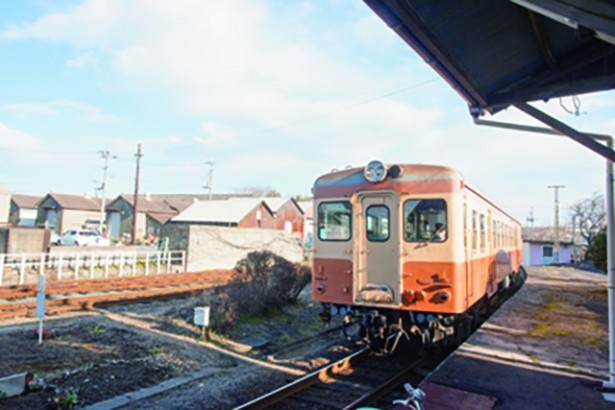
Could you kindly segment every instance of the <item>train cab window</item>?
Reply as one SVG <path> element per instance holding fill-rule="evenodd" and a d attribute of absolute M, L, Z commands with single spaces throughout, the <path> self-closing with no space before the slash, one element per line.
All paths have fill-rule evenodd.
<path fill-rule="evenodd" d="M 350 239 L 352 234 L 352 208 L 349 201 L 340 201 L 338 202 L 324 202 L 319 204 L 318 209 L 318 238 L 323 241 L 346 241 Z"/>
<path fill-rule="evenodd" d="M 448 224 L 447 213 L 447 205 L 445 200 L 441 199 L 415 199 L 404 202 L 404 237 L 407 242 L 422 242 L 426 241 L 433 242 L 444 242 L 447 238 L 447 228 Z"/>
<path fill-rule="evenodd" d="M 367 208 L 366 215 L 366 236 L 369 241 L 378 242 L 388 241 L 390 235 L 389 230 L 390 216 L 388 207 L 381 205 L 372 205 Z"/>

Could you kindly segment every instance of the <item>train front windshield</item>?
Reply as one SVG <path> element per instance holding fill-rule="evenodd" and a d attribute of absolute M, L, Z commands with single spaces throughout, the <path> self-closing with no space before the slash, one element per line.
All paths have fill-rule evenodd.
<path fill-rule="evenodd" d="M 446 202 L 442 199 L 413 199 L 404 202 L 404 219 L 405 223 L 404 232 L 404 237 L 406 241 L 413 242 L 420 242 L 427 241 L 442 242 L 446 240 L 447 216 L 447 209 Z"/>

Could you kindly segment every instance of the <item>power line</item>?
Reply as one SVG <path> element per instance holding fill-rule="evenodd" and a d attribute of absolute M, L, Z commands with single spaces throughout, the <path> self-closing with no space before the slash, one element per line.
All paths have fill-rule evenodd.
<path fill-rule="evenodd" d="M 0 152 L 5 152 L 21 153 L 30 154 L 43 154 L 66 155 L 85 155 L 83 154 L 91 155 L 95 155 L 99 152 L 86 150 L 82 151 L 70 150 L 51 150 L 29 149 L 2 148 L 0 148 Z"/>
<path fill-rule="evenodd" d="M 398 89 L 379 96 L 356 102 L 349 105 L 311 116 L 281 125 L 279 126 L 266 128 L 252 133 L 241 135 L 241 137 L 248 137 L 276 131 L 299 124 L 326 117 L 331 116 L 331 115 L 357 107 L 369 104 L 375 101 L 408 91 L 409 90 L 421 87 L 428 84 L 439 80 L 439 78 L 435 77 L 434 78 Z"/>

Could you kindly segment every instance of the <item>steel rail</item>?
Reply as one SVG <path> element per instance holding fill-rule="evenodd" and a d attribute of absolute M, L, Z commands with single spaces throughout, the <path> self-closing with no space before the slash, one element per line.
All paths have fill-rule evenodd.
<path fill-rule="evenodd" d="M 316 371 L 306 375 L 290 383 L 242 405 L 235 408 L 236 410 L 259 409 L 264 409 L 289 397 L 297 393 L 306 389 L 318 381 L 326 379 L 330 373 L 335 373 L 336 370 L 348 368 L 352 361 L 359 359 L 370 352 L 370 347 L 365 347 L 360 350 L 340 360 L 326 366 Z"/>

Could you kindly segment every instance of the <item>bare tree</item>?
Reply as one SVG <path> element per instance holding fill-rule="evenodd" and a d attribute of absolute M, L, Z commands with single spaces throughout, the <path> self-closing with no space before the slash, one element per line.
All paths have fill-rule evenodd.
<path fill-rule="evenodd" d="M 571 215 L 574 219 L 576 224 L 579 228 L 580 235 L 586 240 L 588 249 L 591 249 L 594 241 L 601 231 L 605 230 L 606 220 L 606 213 L 604 203 L 604 198 L 602 194 L 595 192 L 592 197 L 574 203 L 570 208 Z"/>
<path fill-rule="evenodd" d="M 247 194 L 254 197 L 281 197 L 280 193 L 272 188 L 267 186 L 245 186 L 241 188 L 234 188 L 235 193 Z"/>

